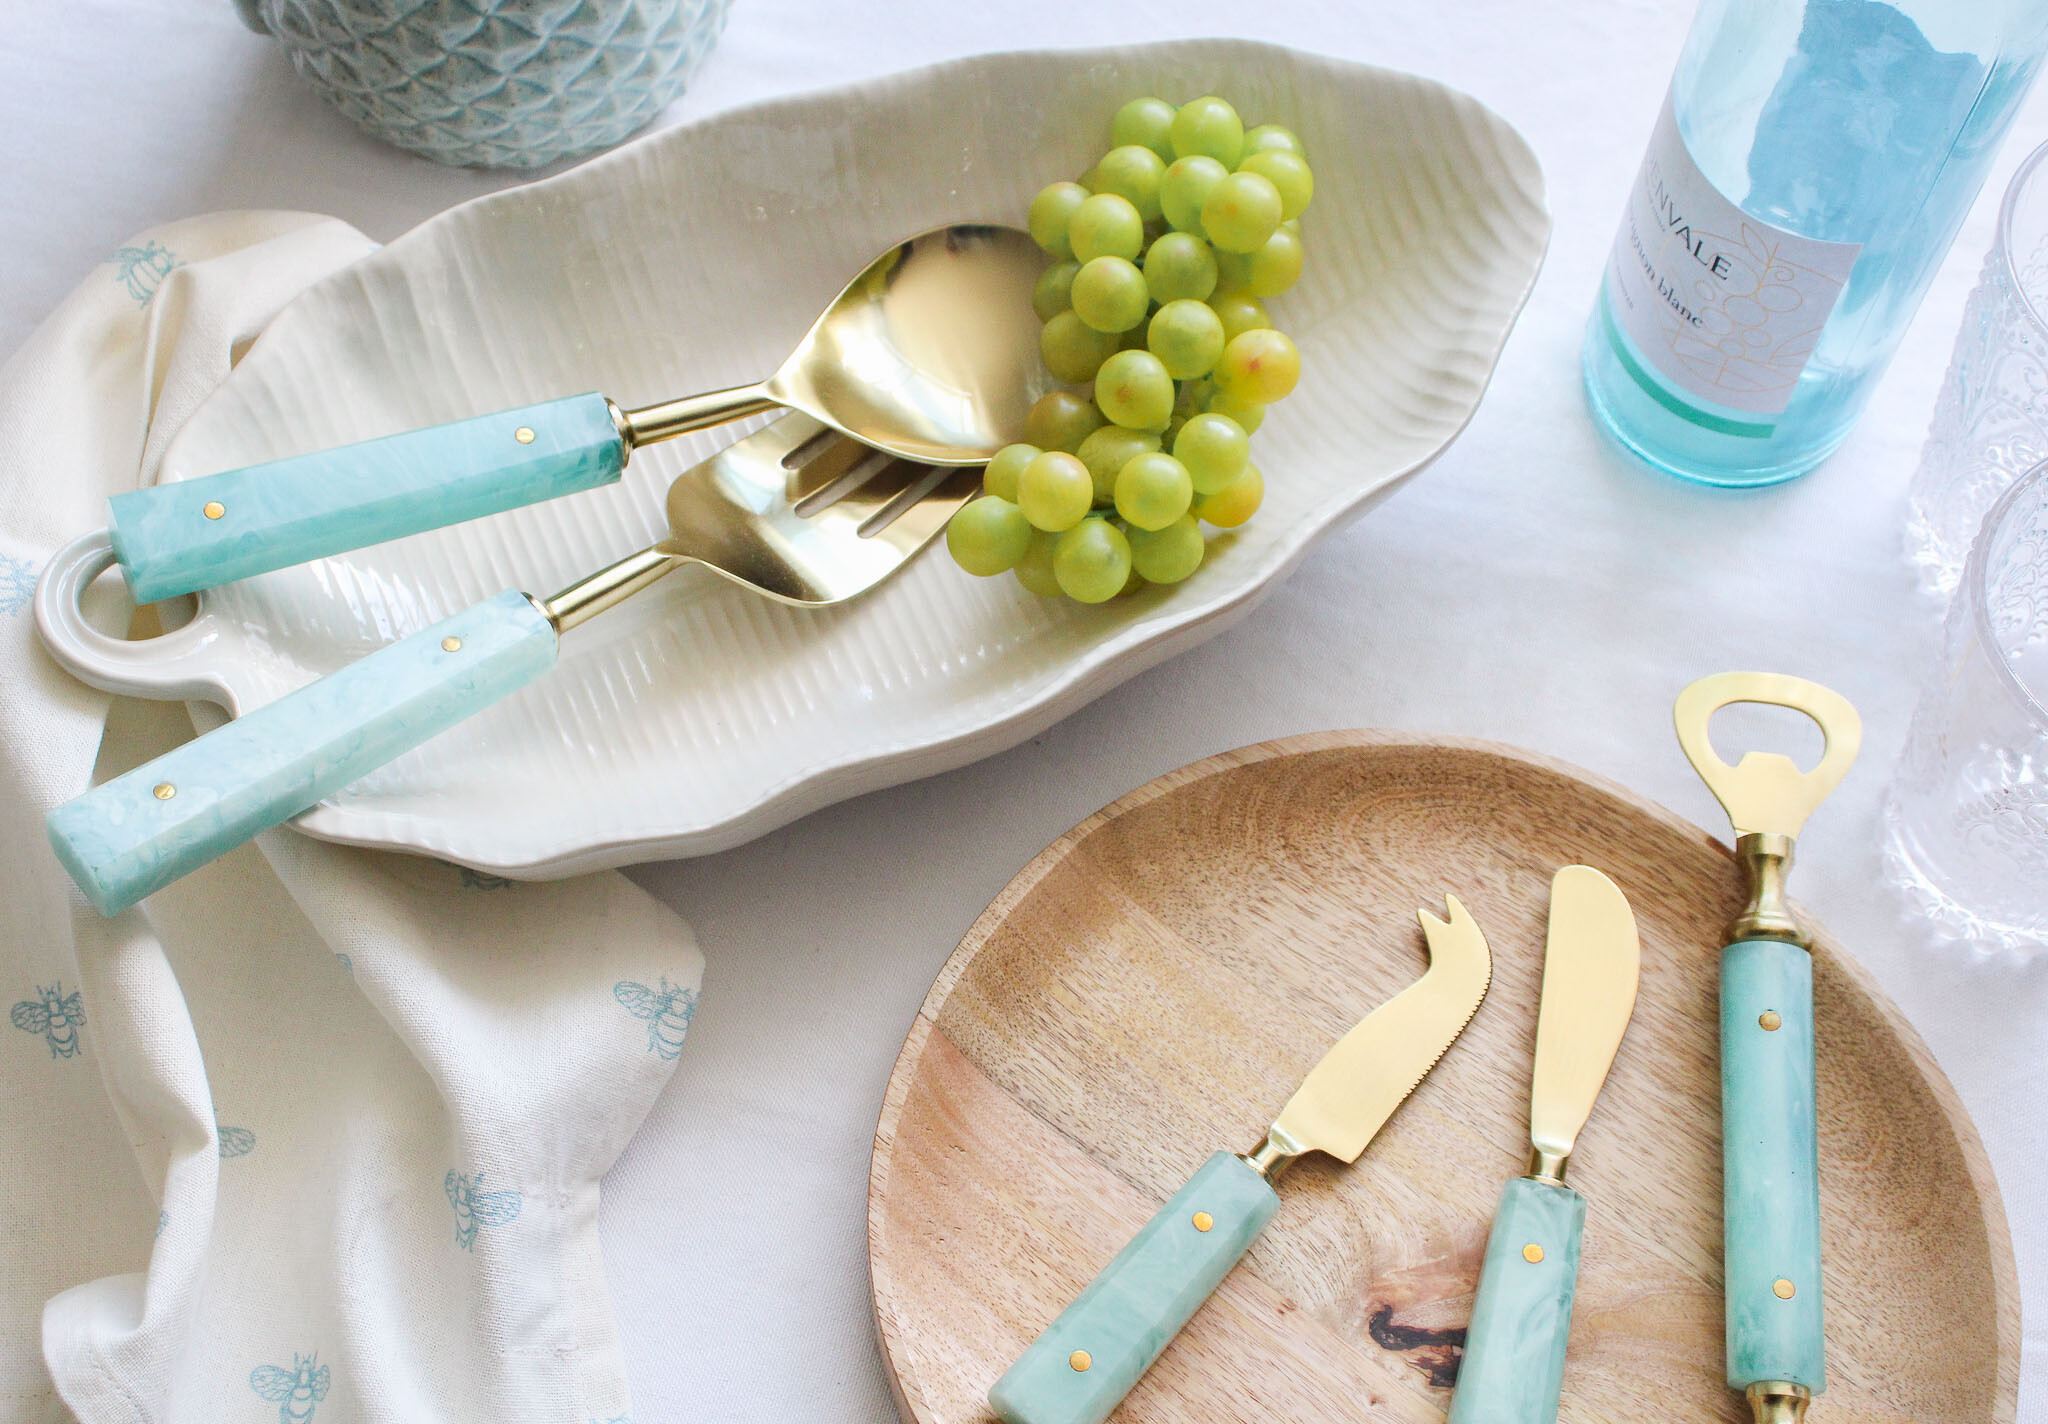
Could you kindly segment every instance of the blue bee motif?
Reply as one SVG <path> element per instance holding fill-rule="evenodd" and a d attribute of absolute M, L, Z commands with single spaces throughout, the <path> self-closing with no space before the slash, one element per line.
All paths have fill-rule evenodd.
<path fill-rule="evenodd" d="M 255 1148 L 257 1139 L 253 1131 L 242 1127 L 226 1126 L 217 1124 L 217 1132 L 219 1156 L 224 1159 L 246 1155 Z"/>
<path fill-rule="evenodd" d="M 666 1061 L 677 1058 L 697 1006 L 698 994 L 696 989 L 672 985 L 663 975 L 658 991 L 633 981 L 620 981 L 614 988 L 615 997 L 631 1014 L 648 1021 L 648 1050 Z"/>
<path fill-rule="evenodd" d="M 279 1403 L 279 1424 L 310 1424 L 316 1404 L 326 1397 L 330 1383 L 330 1372 L 327 1366 L 317 1364 L 317 1354 L 301 1357 L 295 1351 L 293 1368 L 289 1369 L 271 1365 L 259 1366 L 250 1373 L 250 1387 L 263 1399 Z"/>
<path fill-rule="evenodd" d="M 36 568 L 29 561 L 10 555 L 0 554 L 0 610 L 10 615 L 18 615 L 32 603 L 36 584 Z"/>
<path fill-rule="evenodd" d="M 455 1214 L 457 1244 L 464 1250 L 471 1250 L 479 1227 L 505 1225 L 517 1218 L 524 1202 L 518 1191 L 486 1192 L 481 1190 L 484 1178 L 481 1172 L 474 1176 L 450 1170 L 444 1180 L 444 1189 Z"/>
<path fill-rule="evenodd" d="M 515 883 L 508 878 L 484 872 L 477 871 L 468 867 L 458 867 L 460 874 L 460 883 L 463 888 L 485 891 L 492 891 L 508 888 Z"/>
<path fill-rule="evenodd" d="M 20 1001 L 13 1006 L 10 1016 L 13 1025 L 22 1031 L 42 1034 L 53 1058 L 77 1056 L 80 1050 L 78 1030 L 86 1022 L 80 993 L 62 994 L 61 983 L 50 986 L 38 986 L 39 1001 Z"/>
<path fill-rule="evenodd" d="M 163 1231 L 168 1224 L 168 1211 L 160 1211 L 156 1226 L 155 1234 L 160 1237 Z"/>
<path fill-rule="evenodd" d="M 126 246 L 117 248 L 110 259 L 117 266 L 116 279 L 124 284 L 130 296 L 140 305 L 146 305 L 169 274 L 184 264 L 158 242 L 151 241 L 141 246 Z"/>
<path fill-rule="evenodd" d="M 353 962 L 351 956 L 344 952 L 335 952 L 333 957 L 344 974 L 353 977 Z"/>

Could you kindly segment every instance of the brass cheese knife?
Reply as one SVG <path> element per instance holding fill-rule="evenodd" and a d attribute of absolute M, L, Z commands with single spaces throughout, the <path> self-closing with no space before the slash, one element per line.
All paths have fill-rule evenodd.
<path fill-rule="evenodd" d="M 1217 1152 L 1051 1324 L 989 1392 L 989 1401 L 1005 1424 L 1101 1424 L 1248 1249 L 1279 1206 L 1272 1184 L 1293 1161 L 1314 1150 L 1351 1163 L 1465 1027 L 1486 993 L 1492 964 L 1482 932 L 1456 898 L 1447 896 L 1448 922 L 1419 911 L 1431 959 L 1426 974 L 1353 1027 L 1312 1069 L 1257 1147 L 1242 1156 Z"/>
<path fill-rule="evenodd" d="M 1615 1058 L 1636 1002 L 1639 974 L 1639 940 L 1632 912 L 1622 892 L 1599 870 L 1577 864 L 1559 870 L 1553 880 L 1531 1095 L 1529 1174 L 1507 1182 L 1491 1229 L 1448 1424 L 1550 1424 L 1556 1420 L 1587 1201 L 1563 1181 L 1566 1164 Z"/>

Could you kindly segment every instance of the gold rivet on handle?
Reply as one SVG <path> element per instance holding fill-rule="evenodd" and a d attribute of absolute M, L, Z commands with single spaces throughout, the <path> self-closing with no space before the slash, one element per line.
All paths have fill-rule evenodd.
<path fill-rule="evenodd" d="M 154 796 L 160 800 L 168 800 L 175 796 L 177 790 L 173 784 L 167 782 L 157 784 L 153 789 Z"/>
<path fill-rule="evenodd" d="M 1796 1293 L 1796 1286 L 1788 1279 L 1780 1278 L 1773 1283 L 1773 1292 L 1778 1298 L 1788 1300 L 1793 1298 Z"/>
<path fill-rule="evenodd" d="M 1075 1372 L 1086 1372 L 1092 1364 L 1092 1358 L 1086 1350 L 1076 1350 L 1070 1355 L 1068 1363 Z"/>
<path fill-rule="evenodd" d="M 1760 1015 L 1758 1021 L 1761 1028 L 1768 1032 L 1777 1031 L 1782 1025 L 1782 1017 L 1776 1011 L 1766 1011 Z"/>
<path fill-rule="evenodd" d="M 203 506 L 202 513 L 210 520 L 217 520 L 223 517 L 225 513 L 224 505 L 217 501 L 210 501 Z"/>
<path fill-rule="evenodd" d="M 1198 1211 L 1192 1215 L 1192 1223 L 1197 1231 L 1204 1232 L 1211 1230 L 1214 1224 L 1213 1217 L 1208 1212 Z"/>
<path fill-rule="evenodd" d="M 521 426 L 515 430 L 514 437 L 520 444 L 532 444 L 535 438 L 535 432 L 531 427 Z"/>
<path fill-rule="evenodd" d="M 1541 1262 L 1545 1257 L 1544 1249 L 1538 1243 L 1529 1243 L 1521 1250 L 1524 1260 L 1532 1264 Z"/>
<path fill-rule="evenodd" d="M 442 640 L 441 645 L 444 651 L 451 652 L 459 651 L 463 645 L 462 638 L 450 635 Z"/>

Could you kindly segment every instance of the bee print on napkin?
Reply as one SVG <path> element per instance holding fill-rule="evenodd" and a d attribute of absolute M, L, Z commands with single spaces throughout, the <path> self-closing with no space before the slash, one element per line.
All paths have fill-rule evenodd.
<path fill-rule="evenodd" d="M 450 1169 L 444 1180 L 444 1190 L 456 1216 L 456 1242 L 464 1251 L 472 1248 L 479 1228 L 506 1225 L 518 1217 L 523 1203 L 522 1195 L 516 1191 L 488 1192 L 481 1190 L 485 1174 L 470 1175 Z"/>
<path fill-rule="evenodd" d="M 0 554 L 0 611 L 12 616 L 21 614 L 32 603 L 37 581 L 37 569 L 28 561 L 12 555 Z"/>
<path fill-rule="evenodd" d="M 39 1000 L 25 1000 L 14 1004 L 10 1017 L 15 1027 L 26 1032 L 42 1035 L 53 1058 L 77 1056 L 80 1050 L 78 1029 L 85 1024 L 81 993 L 63 994 L 60 983 L 49 986 L 38 986 Z"/>
<path fill-rule="evenodd" d="M 289 1369 L 272 1365 L 258 1366 L 249 1376 L 250 1387 L 263 1399 L 278 1403 L 280 1424 L 310 1424 L 316 1404 L 326 1397 L 330 1382 L 330 1372 L 327 1366 L 317 1364 L 317 1354 L 301 1357 L 295 1351 L 293 1366 Z"/>
<path fill-rule="evenodd" d="M 116 280 L 122 283 L 138 305 L 147 305 L 168 274 L 185 264 L 160 243 L 152 240 L 140 246 L 124 246 L 116 249 L 110 259 L 116 267 Z"/>
<path fill-rule="evenodd" d="M 633 981 L 620 981 L 614 988 L 615 997 L 634 1016 L 648 1021 L 648 1050 L 665 1060 L 677 1059 L 696 1008 L 698 996 L 696 989 L 673 985 L 663 976 L 658 990 Z"/>

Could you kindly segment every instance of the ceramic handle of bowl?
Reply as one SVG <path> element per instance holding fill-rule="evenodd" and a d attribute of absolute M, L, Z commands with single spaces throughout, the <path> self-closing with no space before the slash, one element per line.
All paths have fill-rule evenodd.
<path fill-rule="evenodd" d="M 59 860 L 96 909 L 109 916 L 280 823 L 543 674 L 555 661 L 559 637 L 545 613 L 522 593 L 508 591 L 377 651 L 54 809 L 45 825 Z"/>
<path fill-rule="evenodd" d="M 1179 1191 L 1035 1341 L 989 1392 L 989 1402 L 1004 1424 L 1101 1424 L 1233 1267 L 1277 1210 L 1278 1199 L 1267 1179 L 1237 1156 L 1218 1152 Z"/>
<path fill-rule="evenodd" d="M 1570 1187 L 1521 1177 L 1506 1183 L 1492 1226 L 1447 1424 L 1554 1424 L 1558 1410 L 1586 1207 L 1585 1199 Z"/>
<path fill-rule="evenodd" d="M 1779 939 L 1753 939 L 1730 944 L 1723 952 L 1720 986 L 1724 1185 L 1727 1380 L 1737 1390 L 1769 1380 L 1802 1386 L 1817 1395 L 1825 1386 L 1811 957 L 1803 946 Z"/>
<path fill-rule="evenodd" d="M 117 495 L 110 500 L 112 544 L 136 603 L 153 602 L 291 565 L 615 482 L 624 468 L 628 451 L 609 400 L 590 393 Z"/>

